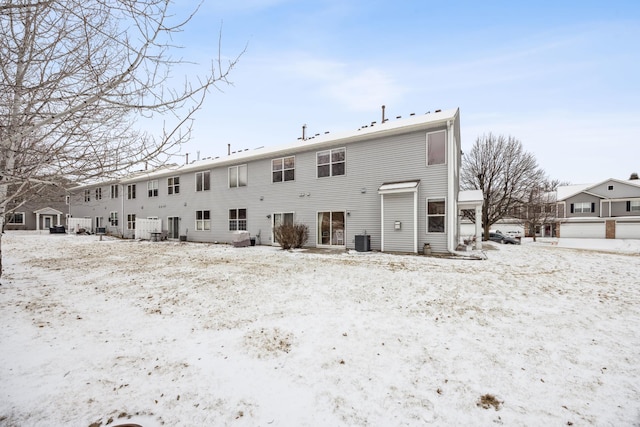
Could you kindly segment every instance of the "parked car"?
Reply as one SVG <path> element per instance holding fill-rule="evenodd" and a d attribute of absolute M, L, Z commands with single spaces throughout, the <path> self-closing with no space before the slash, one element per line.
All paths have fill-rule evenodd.
<path fill-rule="evenodd" d="M 517 240 L 511 237 L 503 235 L 504 234 L 491 232 L 489 234 L 489 240 L 503 244 L 519 244 L 521 243 Z"/>

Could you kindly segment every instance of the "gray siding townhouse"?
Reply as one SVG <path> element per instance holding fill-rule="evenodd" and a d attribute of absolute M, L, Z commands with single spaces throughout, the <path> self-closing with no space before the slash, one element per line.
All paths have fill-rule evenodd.
<path fill-rule="evenodd" d="M 305 223 L 311 232 L 307 246 L 325 248 L 354 248 L 356 236 L 367 235 L 373 250 L 420 253 L 427 242 L 435 253 L 456 250 L 459 235 L 458 206 L 460 155 L 460 117 L 458 108 L 380 123 L 342 134 L 326 134 L 280 146 L 241 151 L 227 156 L 144 172 L 113 182 L 75 187 L 69 191 L 71 217 L 91 218 L 93 227 L 104 226 L 110 232 L 130 238 L 135 236 L 136 223 L 148 219 L 160 220 L 168 238 L 202 242 L 232 242 L 236 231 L 245 230 L 261 244 L 276 244 L 272 231 L 279 223 Z"/>
<path fill-rule="evenodd" d="M 640 239 L 640 180 L 634 179 L 626 181 L 615 179 L 608 179 L 596 184 L 564 186 L 558 188 L 557 201 L 559 237 L 570 238 L 599 238 Z"/>
<path fill-rule="evenodd" d="M 49 230 L 49 228 L 65 224 L 68 213 L 68 206 L 65 200 L 66 195 L 64 190 L 60 187 L 50 186 L 39 194 L 35 195 L 29 195 L 29 200 L 25 202 L 21 200 L 10 202 L 7 207 L 8 212 L 5 217 L 4 230 Z"/>

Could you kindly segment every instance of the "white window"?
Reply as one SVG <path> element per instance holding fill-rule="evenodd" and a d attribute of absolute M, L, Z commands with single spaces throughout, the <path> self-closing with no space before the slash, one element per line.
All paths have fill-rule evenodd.
<path fill-rule="evenodd" d="M 114 226 L 118 226 L 118 215 L 117 211 L 112 211 L 111 213 L 110 211 L 109 221 L 110 225 L 116 227 Z"/>
<path fill-rule="evenodd" d="M 90 190 L 86 189 L 88 190 L 84 190 L 84 200 L 85 202 L 89 202 L 91 199 L 91 194 Z"/>
<path fill-rule="evenodd" d="M 135 226 L 136 216 L 135 214 L 128 214 L 127 217 L 127 229 L 130 230 L 135 230 Z"/>
<path fill-rule="evenodd" d="M 229 209 L 229 231 L 247 230 L 247 209 Z"/>
<path fill-rule="evenodd" d="M 179 194 L 180 190 L 179 179 L 181 178 L 177 177 L 171 177 L 167 179 L 168 189 L 168 194 L 170 195 L 175 194 Z"/>
<path fill-rule="evenodd" d="M 197 210 L 196 213 L 196 218 L 195 229 L 198 231 L 206 231 L 210 230 L 211 225 L 210 216 L 210 210 Z"/>
<path fill-rule="evenodd" d="M 157 197 L 158 195 L 158 180 L 151 180 L 153 181 L 148 181 L 148 186 L 147 184 L 148 190 L 148 197 Z"/>
<path fill-rule="evenodd" d="M 588 202 L 580 202 L 572 204 L 573 208 L 573 213 L 588 213 L 592 212 L 592 203 Z"/>
<path fill-rule="evenodd" d="M 210 171 L 206 171 L 202 172 L 198 172 L 195 174 L 196 182 L 196 190 L 197 192 L 210 190 Z"/>
<path fill-rule="evenodd" d="M 272 160 L 272 182 L 278 182 L 293 181 L 295 178 L 295 156 L 289 156 L 291 157 L 286 157 Z"/>
<path fill-rule="evenodd" d="M 346 148 L 339 148 L 337 149 L 328 150 L 320 152 L 317 152 L 317 176 L 318 178 L 322 177 L 337 176 L 345 175 L 346 167 Z"/>
<path fill-rule="evenodd" d="M 102 198 L 102 193 L 101 188 L 96 188 L 95 191 L 95 196 L 96 200 L 101 200 Z"/>
<path fill-rule="evenodd" d="M 445 233 L 445 213 L 446 207 L 444 199 L 427 199 L 427 233 Z"/>
<path fill-rule="evenodd" d="M 15 212 L 7 215 L 7 224 L 18 225 L 24 225 L 25 223 L 25 213 L 23 212 Z"/>
<path fill-rule="evenodd" d="M 247 165 L 241 165 L 239 166 L 234 166 L 229 168 L 229 188 L 243 187 L 247 185 Z"/>
<path fill-rule="evenodd" d="M 629 201 L 629 207 L 628 211 L 640 211 L 640 201 Z"/>
<path fill-rule="evenodd" d="M 129 184 L 127 187 L 127 198 L 130 199 L 135 199 L 136 197 L 136 184 Z"/>
<path fill-rule="evenodd" d="M 118 198 L 118 195 L 119 185 L 115 184 L 117 185 L 111 185 L 110 190 L 111 199 Z"/>
<path fill-rule="evenodd" d="M 444 164 L 446 157 L 446 131 L 442 131 L 434 132 L 427 134 L 427 165 L 431 165 Z"/>
<path fill-rule="evenodd" d="M 68 195 L 66 196 L 65 197 L 65 204 L 68 205 L 70 204 L 70 196 Z"/>

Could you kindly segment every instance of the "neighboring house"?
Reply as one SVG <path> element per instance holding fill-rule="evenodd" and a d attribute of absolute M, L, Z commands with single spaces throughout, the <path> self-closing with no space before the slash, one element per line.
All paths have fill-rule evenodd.
<path fill-rule="evenodd" d="M 32 196 L 26 202 L 21 200 L 9 203 L 7 207 L 8 212 L 5 216 L 4 230 L 47 230 L 51 227 L 59 225 L 65 225 L 68 212 L 68 206 L 65 200 L 66 195 L 65 190 L 58 187 L 52 186 L 38 195 Z"/>
<path fill-rule="evenodd" d="M 106 227 L 106 231 L 129 238 L 135 237 L 142 220 L 157 220 L 169 238 L 203 242 L 232 242 L 235 232 L 246 229 L 260 244 L 276 244 L 272 231 L 279 223 L 305 223 L 311 232 L 307 246 L 334 248 L 354 248 L 357 235 L 369 235 L 371 250 L 420 253 L 427 242 L 435 253 L 456 250 L 459 237 L 458 212 L 459 173 L 461 152 L 459 110 L 455 109 L 374 124 L 343 134 L 325 134 L 286 145 L 238 152 L 225 157 L 210 159 L 144 172 L 116 181 L 76 187 L 70 190 L 70 212 L 73 218 L 91 218 L 92 227 Z"/>
<path fill-rule="evenodd" d="M 628 180 L 608 179 L 597 184 L 575 185 L 559 187 L 557 191 L 557 213 L 559 233 L 558 237 L 575 238 L 640 239 L 640 180 L 634 179 Z"/>

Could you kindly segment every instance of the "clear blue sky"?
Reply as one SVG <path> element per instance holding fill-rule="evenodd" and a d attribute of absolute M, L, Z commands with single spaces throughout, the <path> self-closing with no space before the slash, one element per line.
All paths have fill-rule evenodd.
<path fill-rule="evenodd" d="M 222 25 L 222 52 L 230 58 L 248 46 L 232 76 L 233 86 L 222 87 L 223 92 L 212 92 L 196 119 L 194 139 L 181 149 L 194 160 L 198 150 L 201 157 L 226 155 L 228 142 L 234 150 L 291 143 L 301 135 L 301 126 L 306 123 L 309 134 L 350 130 L 380 119 L 382 104 L 386 105 L 387 117 L 460 107 L 463 151 L 468 151 L 478 136 L 489 132 L 517 137 L 552 178 L 577 183 L 598 182 L 608 178 L 627 179 L 631 172 L 640 172 L 640 1 L 442 1 L 335 0 L 315 1 L 257 0 L 205 0 L 198 14 L 176 41 L 185 46 L 182 57 L 203 62 L 217 53 L 219 32 Z"/>

